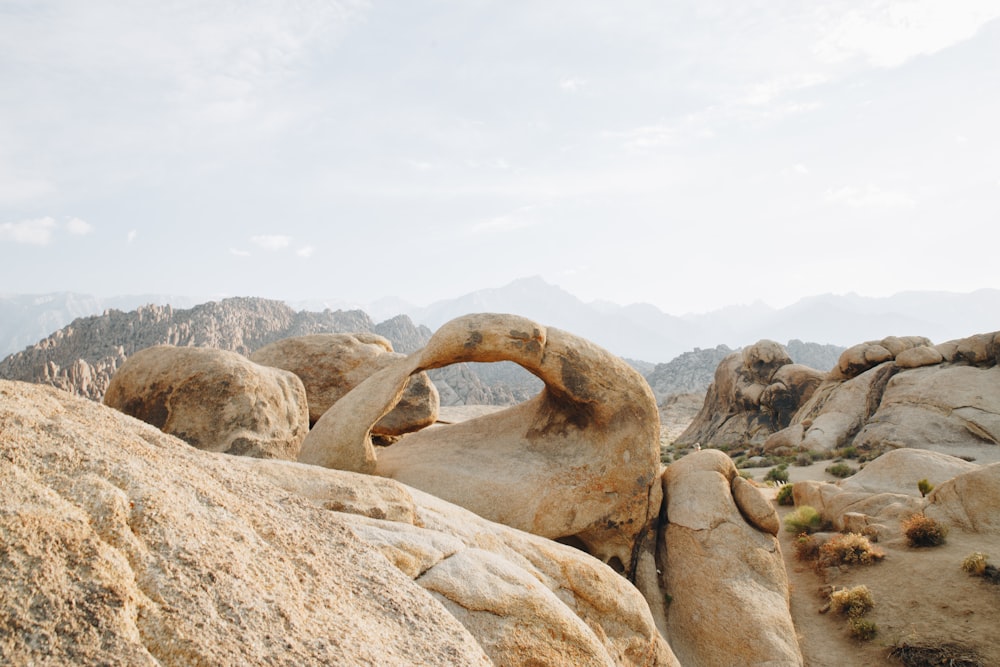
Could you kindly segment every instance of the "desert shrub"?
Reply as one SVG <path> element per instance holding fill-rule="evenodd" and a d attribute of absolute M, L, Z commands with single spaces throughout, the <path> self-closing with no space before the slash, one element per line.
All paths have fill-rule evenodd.
<path fill-rule="evenodd" d="M 962 561 L 962 569 L 971 574 L 978 576 L 982 576 L 986 570 L 988 555 L 982 552 L 972 552 Z"/>
<path fill-rule="evenodd" d="M 850 459 L 857 458 L 858 454 L 857 449 L 853 446 L 849 446 L 836 450 L 836 455 L 841 458 L 846 458 Z"/>
<path fill-rule="evenodd" d="M 855 533 L 847 533 L 834 536 L 819 548 L 819 564 L 824 567 L 843 565 L 870 565 L 883 559 L 885 555 L 883 551 L 873 546 L 868 537 Z"/>
<path fill-rule="evenodd" d="M 810 533 L 819 529 L 822 525 L 822 520 L 818 511 L 814 508 L 808 505 L 802 505 L 784 517 L 784 524 L 787 531 L 799 534 L 802 533 Z"/>
<path fill-rule="evenodd" d="M 753 474 L 747 470 L 743 469 L 737 471 L 739 476 L 750 481 L 754 480 Z"/>
<path fill-rule="evenodd" d="M 818 540 L 813 536 L 806 533 L 802 533 L 797 536 L 793 544 L 795 560 L 804 562 L 817 560 L 819 556 L 820 545 Z"/>
<path fill-rule="evenodd" d="M 764 477 L 764 481 L 767 482 L 783 483 L 788 481 L 789 477 L 789 473 L 787 471 L 787 464 L 781 464 L 769 470 Z"/>
<path fill-rule="evenodd" d="M 974 650 L 955 644 L 942 644 L 926 645 L 904 642 L 895 645 L 888 651 L 888 656 L 899 661 L 906 667 L 924 667 L 930 665 L 946 665 L 950 667 L 984 667 L 984 663 Z"/>
<path fill-rule="evenodd" d="M 901 525 L 910 547 L 924 547 L 937 546 L 943 544 L 947 535 L 947 526 L 933 519 L 922 514 L 916 514 L 902 521 Z"/>
<path fill-rule="evenodd" d="M 846 464 L 841 462 L 842 463 L 836 463 L 825 468 L 826 472 L 838 478 L 846 478 L 856 473 L 858 470 Z"/>
<path fill-rule="evenodd" d="M 795 466 L 804 467 L 811 465 L 814 461 L 812 455 L 808 452 L 800 452 L 796 457 L 794 461 Z"/>
<path fill-rule="evenodd" d="M 874 606 L 874 600 L 870 590 L 864 585 L 860 585 L 847 589 L 834 590 L 830 594 L 830 608 L 832 612 L 855 618 L 863 616 L 869 612 Z"/>
<path fill-rule="evenodd" d="M 779 489 L 776 496 L 776 499 L 779 505 L 794 505 L 793 490 L 793 484 L 784 484 Z"/>
<path fill-rule="evenodd" d="M 851 636 L 862 641 L 869 641 L 875 638 L 877 634 L 877 626 L 874 621 L 860 617 L 853 617 L 849 619 L 848 624 Z"/>
<path fill-rule="evenodd" d="M 918 481 L 917 485 L 922 497 L 926 497 L 933 489 L 934 485 L 929 482 L 926 478 L 925 478 Z"/>

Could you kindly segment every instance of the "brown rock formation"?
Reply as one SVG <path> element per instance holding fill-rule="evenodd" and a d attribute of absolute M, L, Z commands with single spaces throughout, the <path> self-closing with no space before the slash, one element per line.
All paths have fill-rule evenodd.
<path fill-rule="evenodd" d="M 303 381 L 308 399 L 310 424 L 314 424 L 333 404 L 370 375 L 406 355 L 395 353 L 389 340 L 376 334 L 357 333 L 353 334 L 317 334 L 283 339 L 266 345 L 250 355 L 251 362 L 284 369 L 297 375 Z M 421 429 L 434 423 L 437 417 L 439 403 L 437 391 L 425 373 L 418 373 L 411 377 L 398 404 L 373 427 L 373 435 L 396 436 Z"/>
<path fill-rule="evenodd" d="M 853 346 L 842 354 L 837 367 L 828 375 L 788 365 L 775 370 L 764 389 L 744 362 L 732 354 L 720 365 L 701 412 L 677 442 L 727 447 L 736 444 L 763 445 L 764 450 L 788 453 L 800 450 L 828 451 L 851 445 L 863 451 L 881 452 L 892 448 L 911 446 L 959 447 L 965 445 L 1000 444 L 1000 369 L 997 365 L 1000 332 L 976 335 L 934 346 L 923 336 L 890 337 Z"/>
<path fill-rule="evenodd" d="M 626 580 L 578 550 L 496 524 L 394 481 L 276 460 L 255 460 L 200 451 L 123 414 L 46 387 L 0 381 L 0 580 L 0 657 L 5 664 L 264 665 L 378 664 L 383 665 L 485 665 L 490 664 L 679 665 L 654 626 L 644 600 Z"/>
<path fill-rule="evenodd" d="M 468 508 L 489 519 L 547 537 L 573 540 L 601 559 L 633 575 L 638 555 L 659 511 L 658 410 L 646 382 L 626 363 L 587 341 L 516 316 L 485 314 L 459 318 L 439 328 L 423 350 L 375 374 L 338 402 L 320 420 L 304 441 L 300 461 L 331 467 L 371 472 L 391 477 Z M 420 371 L 468 361 L 491 362 L 513 360 L 539 377 L 546 386 L 535 398 L 503 411 L 456 424 L 411 434 L 377 454 L 371 443 L 371 427 L 396 403 L 408 376 Z"/>
<path fill-rule="evenodd" d="M 689 455 L 670 465 L 663 474 L 666 526 L 659 540 L 658 557 L 667 593 L 672 597 L 667 613 L 670 644 L 683 665 L 743 666 L 748 665 L 799 665 L 803 663 L 789 609 L 788 583 L 776 534 L 777 517 L 765 512 L 759 491 L 736 483 L 737 471 L 729 457 L 716 450 L 704 450 Z M 744 515 L 759 517 L 753 521 L 767 525 L 766 532 L 745 521 Z"/>
<path fill-rule="evenodd" d="M 728 447 L 762 443 L 774 432 L 788 426 L 798 406 L 812 395 L 825 374 L 791 362 L 790 358 L 781 345 L 772 341 L 763 340 L 739 352 L 731 354 L 720 363 L 716 371 L 715 380 L 709 389 L 702 409 L 685 432 L 677 440 L 678 444 L 687 445 L 697 443 Z"/>
<path fill-rule="evenodd" d="M 308 411 L 305 387 L 296 375 L 281 369 L 258 365 L 235 353 L 221 350 L 157 346 L 136 352 L 113 376 L 104 398 L 105 404 L 148 423 L 201 449 L 257 457 L 295 460 L 308 430 Z"/>

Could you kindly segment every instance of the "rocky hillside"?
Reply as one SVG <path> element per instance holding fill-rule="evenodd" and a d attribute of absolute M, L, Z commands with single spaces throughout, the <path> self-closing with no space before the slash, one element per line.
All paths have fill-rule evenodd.
<path fill-rule="evenodd" d="M 170 306 L 147 305 L 130 312 L 107 310 L 102 315 L 79 318 L 36 344 L 6 358 L 0 364 L 0 378 L 53 385 L 76 394 L 97 400 L 102 397 L 112 374 L 133 352 L 160 344 L 219 348 L 246 355 L 267 344 L 279 339 L 316 333 L 372 332 L 388 338 L 398 352 L 409 352 L 423 347 L 431 332 L 425 327 L 417 327 L 405 315 L 377 324 L 363 311 L 296 312 L 282 302 L 258 298 L 231 298 L 216 302 L 205 303 L 189 309 L 175 309 Z"/>
<path fill-rule="evenodd" d="M 696 348 L 680 355 L 667 363 L 657 364 L 651 372 L 644 374 L 651 387 L 659 400 L 674 394 L 705 392 L 713 381 L 716 369 L 723 360 L 735 351 L 724 345 L 719 345 L 714 348 L 706 349 Z M 821 370 L 826 370 L 835 366 L 840 355 L 845 348 L 833 345 L 804 342 L 799 340 L 790 340 L 786 348 L 793 362 Z"/>
<path fill-rule="evenodd" d="M 785 347 L 765 340 L 721 360 L 701 411 L 677 441 L 681 444 L 705 443 L 722 448 L 749 445 L 770 453 L 827 452 L 850 446 L 872 458 L 885 450 L 901 447 L 943 448 L 949 453 L 965 453 L 981 446 L 996 447 L 1000 439 L 1000 332 L 988 332 L 935 345 L 922 336 L 892 337 L 861 343 L 844 351 L 830 372 L 821 372 L 793 362 Z"/>
<path fill-rule="evenodd" d="M 388 338 L 397 352 L 410 353 L 422 347 L 432 333 L 428 327 L 415 325 L 408 315 L 399 315 L 378 324 L 362 310 L 296 311 L 281 301 L 240 297 L 205 303 L 186 309 L 149 304 L 128 312 L 108 308 L 103 314 L 75 319 L 71 324 L 0 362 L 0 378 L 48 384 L 100 401 L 113 373 L 133 352 L 160 344 L 218 348 L 246 355 L 277 339 L 308 334 L 371 332 Z M 460 364 L 429 372 L 445 406 L 473 404 L 514 405 L 536 394 L 542 386 L 538 379 L 515 364 L 506 362 L 486 364 Z M 711 349 L 696 348 L 663 365 L 629 359 L 627 362 L 649 381 L 658 399 L 678 393 L 703 393 L 711 382 L 716 366 L 732 350 L 723 344 Z M 788 345 L 789 354 L 800 363 L 823 369 L 832 367 L 843 348 L 793 340 Z"/>

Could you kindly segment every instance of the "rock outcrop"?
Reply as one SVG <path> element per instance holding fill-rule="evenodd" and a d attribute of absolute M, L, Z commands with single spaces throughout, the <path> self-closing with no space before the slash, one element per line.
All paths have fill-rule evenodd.
<path fill-rule="evenodd" d="M 782 375 L 798 378 L 790 383 L 805 390 L 760 389 L 760 381 L 747 382 L 750 372 L 741 360 L 731 355 L 717 368 L 716 379 L 708 395 L 702 412 L 678 441 L 683 444 L 727 446 L 737 443 L 757 445 L 764 450 L 785 453 L 807 450 L 828 451 L 850 445 L 871 456 L 888 449 L 911 446 L 956 447 L 967 445 L 1000 444 L 1000 369 L 997 365 L 1000 333 L 980 334 L 934 346 L 924 337 L 893 337 L 863 343 L 846 350 L 830 374 L 784 367 L 774 371 L 771 381 L 780 389 Z"/>
<path fill-rule="evenodd" d="M 918 513 L 922 513 L 968 531 L 994 533 L 1000 532 L 1000 522 L 996 510 L 1000 503 L 1000 463 L 982 466 L 938 452 L 907 448 L 886 452 L 853 476 L 835 483 L 815 481 L 802 481 L 794 483 L 793 496 L 796 506 L 810 505 L 835 529 L 862 532 L 882 538 L 899 536 L 900 521 Z M 927 479 L 935 488 L 925 499 L 921 495 L 917 482 Z"/>
<path fill-rule="evenodd" d="M 657 408 L 647 384 L 628 364 L 594 345 L 571 334 L 512 315 L 481 314 L 463 317 L 441 326 L 423 350 L 371 376 L 326 412 L 305 439 L 300 460 L 312 464 L 378 474 L 396 479 L 467 508 L 486 518 L 545 537 L 574 541 L 595 556 L 632 576 L 638 556 L 655 523 L 659 507 L 659 457 Z M 491 362 L 514 361 L 539 377 L 546 386 L 535 398 L 508 409 L 457 424 L 420 431 L 377 453 L 371 441 L 372 426 L 395 405 L 409 376 L 420 371 L 465 362 Z"/>
<path fill-rule="evenodd" d="M 112 377 L 104 399 L 105 404 L 178 437 L 195 447 L 210 451 L 266 458 L 297 459 L 301 443 L 306 436 L 309 426 L 306 390 L 298 377 L 290 371 L 256 364 L 236 353 L 213 349 L 166 346 L 147 348 L 136 353 Z"/>
<path fill-rule="evenodd" d="M 769 435 L 789 425 L 796 406 L 810 397 L 820 383 L 823 373 L 793 363 L 781 344 L 764 340 L 726 357 L 716 369 L 715 380 L 709 388 L 703 408 L 677 442 L 681 444 L 711 444 L 724 447 L 762 444 Z"/>
<path fill-rule="evenodd" d="M 310 424 L 314 424 L 333 404 L 370 375 L 406 355 L 395 353 L 389 340 L 376 334 L 357 333 L 353 334 L 316 334 L 283 339 L 266 345 L 250 355 L 250 360 L 256 363 L 290 371 L 302 379 L 308 399 Z M 425 373 L 419 373 L 410 378 L 398 404 L 373 427 L 374 435 L 395 436 L 422 429 L 434 423 L 437 417 L 439 402 L 438 392 Z"/>
<path fill-rule="evenodd" d="M 274 460 L 249 459 L 201 451 L 121 413 L 47 387 L 0 381 L 0 573 L 5 586 L 0 601 L 0 660 L 6 664 L 263 665 L 377 664 L 382 665 L 679 665 L 653 624 L 646 602 L 626 580 L 579 550 L 499 525 L 392 480 Z"/>
<path fill-rule="evenodd" d="M 660 537 L 658 557 L 667 593 L 671 596 L 667 619 L 671 645 L 682 664 L 724 666 L 763 665 L 799 665 L 803 664 L 789 610 L 788 583 L 776 534 L 779 526 L 774 508 L 758 491 L 737 475 L 737 470 L 729 457 L 717 450 L 703 450 L 691 454 L 670 465 L 663 474 L 666 526 Z"/>

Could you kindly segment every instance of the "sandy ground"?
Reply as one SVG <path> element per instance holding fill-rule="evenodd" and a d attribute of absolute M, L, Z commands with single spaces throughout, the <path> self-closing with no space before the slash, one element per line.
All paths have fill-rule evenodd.
<path fill-rule="evenodd" d="M 975 551 L 988 553 L 992 564 L 1000 564 L 1000 535 L 970 534 L 951 525 L 946 543 L 938 547 L 911 548 L 902 536 L 876 543 L 887 554 L 883 561 L 874 565 L 832 568 L 817 572 L 811 564 L 798 562 L 794 556 L 794 535 L 783 530 L 779 537 L 790 585 L 792 614 L 807 667 L 864 667 L 902 664 L 888 657 L 889 650 L 900 643 L 937 645 L 954 644 L 976 651 L 984 666 L 1000 666 L 1000 586 L 970 575 L 961 569 L 963 558 Z M 863 584 L 870 588 L 876 607 L 867 617 L 876 623 L 879 632 L 873 641 L 863 642 L 850 638 L 846 618 L 819 611 L 828 599 L 824 587 L 848 588 Z M 832 462 L 822 461 L 806 467 L 788 466 L 790 482 L 812 479 L 833 482 L 838 480 L 823 470 Z M 944 453 L 974 456 L 980 465 L 1000 461 L 1000 447 L 984 445 L 965 448 L 961 452 L 938 448 Z M 795 508 L 775 505 L 782 518 Z M 755 478 L 762 479 L 767 469 L 752 469 Z M 777 488 L 764 488 L 765 493 L 773 499 Z"/>

